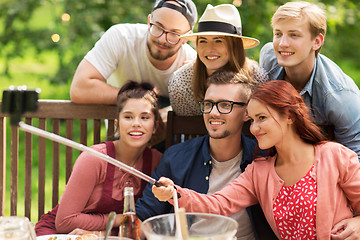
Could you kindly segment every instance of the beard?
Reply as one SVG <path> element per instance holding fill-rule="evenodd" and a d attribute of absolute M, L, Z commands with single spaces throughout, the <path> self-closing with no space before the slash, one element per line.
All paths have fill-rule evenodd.
<path fill-rule="evenodd" d="M 210 138 L 217 139 L 222 139 L 228 137 L 230 134 L 231 133 L 227 130 L 225 130 L 225 131 L 221 133 L 212 132 L 210 133 L 209 131 L 209 134 Z"/>
<path fill-rule="evenodd" d="M 160 42 L 152 40 L 149 38 L 147 41 L 147 46 L 150 56 L 156 60 L 163 61 L 175 55 L 178 51 L 181 46 L 181 45 L 173 47 L 167 46 L 169 45 L 161 44 Z M 167 52 L 163 52 L 157 49 L 155 45 L 157 45 L 158 44 L 170 50 L 164 50 Z M 153 46 L 153 50 L 152 48 Z"/>

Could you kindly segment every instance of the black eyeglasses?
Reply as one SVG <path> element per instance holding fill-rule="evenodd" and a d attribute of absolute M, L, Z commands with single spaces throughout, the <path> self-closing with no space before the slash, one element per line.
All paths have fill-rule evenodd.
<path fill-rule="evenodd" d="M 167 42 L 171 44 L 176 45 L 180 40 L 180 38 L 181 34 L 171 31 L 166 30 L 160 26 L 153 23 L 150 23 L 150 34 L 155 37 L 159 38 L 160 37 L 165 33 L 165 37 Z"/>
<path fill-rule="evenodd" d="M 219 113 L 223 114 L 227 114 L 231 113 L 234 104 L 242 106 L 244 106 L 247 104 L 244 102 L 224 101 L 212 102 L 214 101 L 206 100 L 204 100 L 199 102 L 201 112 L 206 114 L 211 112 L 213 108 L 214 105 L 216 105 L 216 107 Z"/>

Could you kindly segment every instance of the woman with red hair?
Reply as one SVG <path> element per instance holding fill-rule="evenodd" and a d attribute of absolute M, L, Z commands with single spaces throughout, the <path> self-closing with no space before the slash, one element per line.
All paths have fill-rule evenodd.
<path fill-rule="evenodd" d="M 267 157 L 258 158 L 236 179 L 222 190 L 209 196 L 176 186 L 177 191 L 181 194 L 178 205 L 190 212 L 205 212 L 226 215 L 231 215 L 248 206 L 260 203 L 266 217 L 275 234 L 281 239 L 329 239 L 338 233 L 332 233 L 333 227 L 342 220 L 356 216 L 360 211 L 360 165 L 356 153 L 338 143 L 326 141 L 317 126 L 312 122 L 309 111 L 301 97 L 291 84 L 282 80 L 274 80 L 263 84 L 256 88 L 248 104 L 248 114 L 251 120 L 251 131 L 258 141 L 259 149 L 269 149 Z M 154 194 L 161 201 L 172 201 L 173 182 L 169 179 L 161 178 L 160 181 L 168 187 L 153 187 Z M 341 230 L 346 230 L 346 226 Z"/>

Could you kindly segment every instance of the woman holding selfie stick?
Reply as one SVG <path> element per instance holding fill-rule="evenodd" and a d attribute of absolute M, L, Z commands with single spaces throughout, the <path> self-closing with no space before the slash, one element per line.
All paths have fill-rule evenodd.
<path fill-rule="evenodd" d="M 222 190 L 210 196 L 202 195 L 190 190 L 175 186 L 176 190 L 180 193 L 179 206 L 190 212 L 203 212 L 227 215 L 231 215 L 248 206 L 258 203 L 260 204 L 268 221 L 274 232 L 280 239 L 329 239 L 348 229 L 346 225 L 336 231 L 334 226 L 342 220 L 352 218 L 360 213 L 360 163 L 355 152 L 338 143 L 325 141 L 319 128 L 312 122 L 309 111 L 301 97 L 291 84 L 282 80 L 274 80 L 263 84 L 256 88 L 249 101 L 247 109 L 251 122 L 250 130 L 256 138 L 261 149 L 268 149 L 268 157 L 255 159 L 240 176 Z M 153 187 L 153 192 L 159 200 L 172 202 L 171 197 L 174 190 L 172 180 L 161 177 L 160 181 L 168 187 Z"/>

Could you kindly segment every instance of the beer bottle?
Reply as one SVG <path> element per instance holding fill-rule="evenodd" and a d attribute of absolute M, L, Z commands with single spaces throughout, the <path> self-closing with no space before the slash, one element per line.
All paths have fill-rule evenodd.
<path fill-rule="evenodd" d="M 123 216 L 120 223 L 119 230 L 119 236 L 124 237 L 130 238 L 136 240 L 140 240 L 140 220 L 137 218 L 135 210 L 134 196 L 133 187 L 125 187 L 124 194 L 124 207 Z"/>

